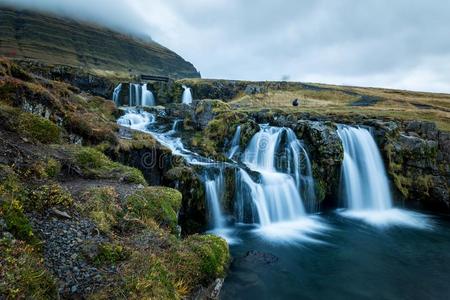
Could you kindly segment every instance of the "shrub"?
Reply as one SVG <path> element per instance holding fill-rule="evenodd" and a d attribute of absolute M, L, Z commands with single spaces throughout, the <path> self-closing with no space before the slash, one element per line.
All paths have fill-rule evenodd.
<path fill-rule="evenodd" d="M 67 207 L 73 205 L 73 200 L 71 194 L 63 187 L 56 183 L 52 183 L 40 186 L 30 191 L 27 198 L 24 202 L 25 205 L 28 209 L 33 210 L 42 211 L 48 208 L 56 206 L 62 206 Z"/>

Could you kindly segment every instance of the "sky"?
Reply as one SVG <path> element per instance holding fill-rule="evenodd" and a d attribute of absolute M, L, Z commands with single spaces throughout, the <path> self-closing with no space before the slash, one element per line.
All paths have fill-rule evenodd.
<path fill-rule="evenodd" d="M 284 80 L 365 86 L 373 86 L 450 93 L 450 1 L 445 0 L 263 0 L 71 0 L 0 0 L 0 2 L 28 8 L 34 8 L 101 24 L 113 29 L 148 37 L 176 52 L 195 66 L 205 78 L 241 79 L 250 80 Z"/>

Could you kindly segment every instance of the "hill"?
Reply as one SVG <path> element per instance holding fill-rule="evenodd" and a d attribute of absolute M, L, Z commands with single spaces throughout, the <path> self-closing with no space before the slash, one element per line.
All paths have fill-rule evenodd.
<path fill-rule="evenodd" d="M 199 77 L 200 75 L 193 65 L 172 51 L 152 41 L 142 41 L 121 33 L 97 26 L 51 15 L 23 10 L 17 10 L 0 6 L 0 55 L 15 59 L 28 59 L 51 65 L 62 65 L 74 67 L 81 67 L 95 73 L 112 74 L 119 78 L 129 76 L 130 70 L 132 74 L 148 74 L 168 76 L 175 78 Z"/>

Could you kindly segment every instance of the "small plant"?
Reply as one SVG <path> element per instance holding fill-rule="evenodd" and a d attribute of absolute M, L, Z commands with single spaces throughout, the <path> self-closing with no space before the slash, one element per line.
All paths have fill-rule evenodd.
<path fill-rule="evenodd" d="M 94 259 L 94 262 L 99 265 L 110 264 L 115 264 L 119 262 L 127 259 L 130 255 L 129 251 L 121 245 L 114 243 L 103 243 L 99 245 L 98 252 Z"/>
<path fill-rule="evenodd" d="M 71 194 L 63 187 L 56 183 L 49 183 L 51 184 L 39 186 L 39 188 L 30 191 L 27 198 L 24 202 L 27 208 L 39 211 L 42 211 L 48 208 L 56 206 L 62 206 L 67 207 L 72 205 L 73 201 Z"/>
<path fill-rule="evenodd" d="M 28 242 L 31 244 L 37 244 L 38 240 L 34 234 L 31 226 L 28 219 L 24 213 L 22 204 L 17 199 L 13 199 L 9 201 L 5 201 L 0 209 L 0 216 L 5 220 L 8 231 L 12 233 L 15 238 Z"/>
<path fill-rule="evenodd" d="M 56 285 L 55 281 L 48 271 L 44 267 L 43 260 L 30 245 L 18 240 L 14 240 L 0 239 L 0 294 L 7 299 L 57 299 Z"/>

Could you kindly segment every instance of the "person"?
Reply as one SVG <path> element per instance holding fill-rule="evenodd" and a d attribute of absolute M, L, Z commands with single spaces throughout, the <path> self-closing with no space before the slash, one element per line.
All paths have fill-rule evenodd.
<path fill-rule="evenodd" d="M 299 105 L 299 102 L 297 98 L 292 102 L 292 105 L 296 107 L 297 106 Z"/>

